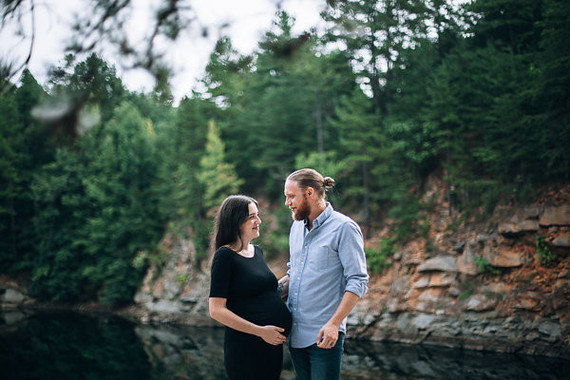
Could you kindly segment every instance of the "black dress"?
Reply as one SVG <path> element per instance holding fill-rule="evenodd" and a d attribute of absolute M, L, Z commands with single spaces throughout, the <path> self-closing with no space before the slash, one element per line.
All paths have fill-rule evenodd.
<path fill-rule="evenodd" d="M 243 257 L 229 248 L 223 247 L 217 250 L 212 264 L 210 297 L 227 298 L 226 307 L 239 316 L 257 325 L 274 325 L 285 329 L 284 335 L 289 335 L 292 323 L 291 314 L 277 292 L 277 279 L 268 267 L 258 246 L 254 246 L 254 256 L 250 258 Z M 230 379 L 264 380 L 279 379 L 282 367 L 283 353 L 283 345 L 274 346 L 266 343 L 262 338 L 241 332 L 225 327 L 224 358 L 226 371 Z"/>

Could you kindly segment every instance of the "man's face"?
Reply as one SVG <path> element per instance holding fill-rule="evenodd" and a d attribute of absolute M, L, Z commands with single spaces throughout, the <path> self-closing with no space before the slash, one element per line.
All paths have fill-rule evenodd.
<path fill-rule="evenodd" d="M 300 189 L 295 181 L 287 181 L 285 185 L 284 193 L 286 198 L 285 201 L 285 205 L 291 209 L 293 220 L 303 220 L 307 219 L 310 214 L 311 210 L 310 205 L 307 199 L 306 192 L 307 191 Z"/>

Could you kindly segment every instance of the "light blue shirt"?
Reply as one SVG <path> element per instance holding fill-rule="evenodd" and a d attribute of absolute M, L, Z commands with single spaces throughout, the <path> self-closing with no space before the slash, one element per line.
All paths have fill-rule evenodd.
<path fill-rule="evenodd" d="M 304 348 L 316 343 L 319 331 L 335 313 L 345 292 L 349 291 L 361 297 L 367 292 L 368 278 L 365 253 L 363 247 L 363 236 L 359 227 L 352 219 L 334 210 L 328 203 L 326 208 L 313 222 L 313 228 L 309 231 L 304 221 L 294 221 L 290 231 L 290 259 L 288 273 L 290 280 L 289 287 L 288 306 L 292 313 L 293 323 L 289 342 L 292 348 Z M 346 317 L 339 327 L 339 331 L 346 333 Z"/>

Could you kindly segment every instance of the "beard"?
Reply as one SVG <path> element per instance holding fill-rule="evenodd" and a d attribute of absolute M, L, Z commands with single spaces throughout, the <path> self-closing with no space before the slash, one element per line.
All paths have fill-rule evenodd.
<path fill-rule="evenodd" d="M 305 196 L 302 203 L 296 208 L 296 211 L 292 212 L 292 218 L 297 221 L 306 220 L 310 214 L 311 210 Z"/>

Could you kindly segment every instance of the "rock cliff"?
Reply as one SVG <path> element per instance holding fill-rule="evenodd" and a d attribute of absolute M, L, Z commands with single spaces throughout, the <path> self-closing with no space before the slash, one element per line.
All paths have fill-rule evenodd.
<path fill-rule="evenodd" d="M 567 188 L 546 192 L 533 203 L 521 206 L 498 208 L 484 223 L 469 219 L 450 229 L 458 219 L 448 215 L 448 206 L 443 198 L 438 199 L 439 207 L 430 215 L 431 227 L 427 238 L 410 242 L 393 256 L 391 267 L 372 279 L 369 292 L 349 318 L 356 336 L 376 340 L 433 344 L 482 350 L 492 350 L 568 357 L 570 353 L 569 285 L 570 277 L 570 193 Z"/>
<path fill-rule="evenodd" d="M 444 191 L 438 191 L 435 184 L 436 206 L 430 216 L 429 235 L 411 241 L 389 258 L 390 266 L 381 273 L 371 276 L 369 291 L 349 317 L 349 335 L 355 338 L 439 345 L 475 349 L 570 357 L 570 187 L 545 192 L 533 202 L 522 206 L 500 207 L 484 222 L 464 218 L 458 213 L 450 215 Z M 170 254 L 160 273 L 152 267 L 135 300 L 140 305 L 139 316 L 144 321 L 173 321 L 185 323 L 210 323 L 207 310 L 207 298 L 209 286 L 207 262 L 197 263 L 192 242 L 167 237 L 163 243 Z M 281 256 L 269 264 L 278 277 L 284 274 L 287 257 Z M 390 230 L 389 225 L 367 241 L 367 246 L 374 246 Z"/>
<path fill-rule="evenodd" d="M 368 292 L 349 317 L 349 337 L 376 341 L 417 343 L 474 349 L 544 355 L 570 358 L 570 186 L 545 191 L 529 204 L 497 208 L 484 222 L 449 209 L 443 184 L 431 184 L 434 208 L 429 215 L 429 228 L 419 237 L 400 247 L 388 259 L 390 265 L 380 273 L 371 275 Z M 198 260 L 195 247 L 190 240 L 167 235 L 160 244 L 167 254 L 164 262 L 149 269 L 143 284 L 135 297 L 136 306 L 120 311 L 144 322 L 170 322 L 196 325 L 215 324 L 208 316 L 209 260 Z M 5 308 L 34 303 L 17 284 L 5 279 L 0 288 L 0 302 Z M 278 278 L 284 274 L 288 257 L 284 253 L 268 263 Z M 392 226 L 385 222 L 382 230 L 366 240 L 367 247 L 377 247 L 380 240 L 389 235 Z"/>

